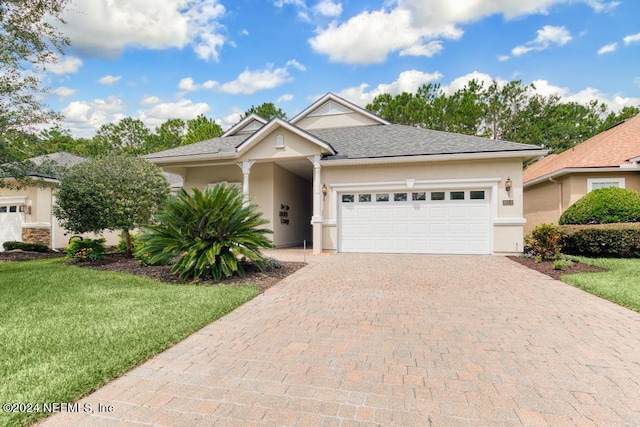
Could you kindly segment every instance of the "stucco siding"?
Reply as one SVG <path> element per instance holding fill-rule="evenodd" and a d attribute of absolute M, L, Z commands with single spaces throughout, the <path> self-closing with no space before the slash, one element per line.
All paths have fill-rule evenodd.
<path fill-rule="evenodd" d="M 239 159 L 238 161 L 258 159 L 271 159 L 275 160 L 293 158 L 298 158 L 320 154 L 321 150 L 320 146 L 302 138 L 298 135 L 285 129 L 280 128 L 271 132 L 265 136 L 254 146 L 248 149 Z M 278 136 L 283 136 L 282 140 L 284 145 L 282 148 L 276 148 L 276 140 Z"/>
<path fill-rule="evenodd" d="M 316 129 L 325 128 L 344 127 L 355 126 L 376 125 L 380 123 L 372 119 L 361 114 L 355 113 L 350 113 L 346 114 L 338 114 L 319 116 L 306 117 L 296 122 L 296 126 L 305 129 Z"/>

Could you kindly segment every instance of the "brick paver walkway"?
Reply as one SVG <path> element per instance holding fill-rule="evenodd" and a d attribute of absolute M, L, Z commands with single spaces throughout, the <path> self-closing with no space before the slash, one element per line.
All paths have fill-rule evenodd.
<path fill-rule="evenodd" d="M 640 314 L 624 309 L 498 256 L 341 255 L 314 258 L 311 264 L 233 312 L 82 400 L 97 411 L 98 405 L 111 405 L 114 411 L 86 415 L 62 413 L 45 420 L 47 426 L 189 425 L 344 426 L 361 425 L 442 426 L 493 425 L 640 425 Z"/>

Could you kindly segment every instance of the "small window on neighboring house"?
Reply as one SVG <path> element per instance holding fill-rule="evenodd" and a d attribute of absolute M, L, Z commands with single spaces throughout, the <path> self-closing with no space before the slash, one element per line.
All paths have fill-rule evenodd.
<path fill-rule="evenodd" d="M 282 135 L 278 135 L 276 138 L 275 148 L 284 148 L 284 136 Z"/>
<path fill-rule="evenodd" d="M 587 179 L 587 193 L 597 189 L 607 188 L 614 187 L 621 188 L 625 188 L 625 178 L 598 178 L 594 179 Z"/>

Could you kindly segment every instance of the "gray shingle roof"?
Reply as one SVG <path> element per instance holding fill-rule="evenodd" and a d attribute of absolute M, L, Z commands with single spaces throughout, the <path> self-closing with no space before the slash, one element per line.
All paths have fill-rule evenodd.
<path fill-rule="evenodd" d="M 66 152 L 59 152 L 30 158 L 29 160 L 36 165 L 40 165 L 46 162 L 51 162 L 58 166 L 63 167 L 67 167 L 74 166 L 83 162 L 87 161 L 87 158 Z"/>
<path fill-rule="evenodd" d="M 220 137 L 182 146 L 159 152 L 146 155 L 142 157 L 150 160 L 167 157 L 171 157 L 188 156 L 204 154 L 213 154 L 227 152 L 234 152 L 236 147 L 252 135 L 240 135 L 236 136 Z"/>
<path fill-rule="evenodd" d="M 349 127 L 308 130 L 308 132 L 331 144 L 338 154 L 327 158 L 347 158 L 351 159 L 424 155 L 473 153 L 486 152 L 536 150 L 541 148 L 536 146 L 452 133 L 401 125 L 373 125 Z"/>
<path fill-rule="evenodd" d="M 326 159 L 347 159 L 447 154 L 540 150 L 538 146 L 510 142 L 401 125 L 369 125 L 362 126 L 315 129 L 304 131 L 328 143 L 338 153 Z M 164 158 L 234 152 L 236 147 L 252 135 L 240 135 L 217 138 L 143 156 L 149 160 Z"/>

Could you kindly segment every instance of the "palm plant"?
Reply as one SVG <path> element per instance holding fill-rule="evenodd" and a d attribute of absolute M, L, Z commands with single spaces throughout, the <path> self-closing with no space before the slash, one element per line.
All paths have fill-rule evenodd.
<path fill-rule="evenodd" d="M 241 261 L 242 257 L 251 262 L 261 270 L 265 268 L 265 258 L 259 250 L 274 247 L 268 236 L 273 231 L 260 227 L 268 222 L 257 209 L 257 205 L 246 203 L 238 187 L 219 184 L 202 192 L 196 189 L 189 194 L 183 189 L 162 208 L 154 217 L 155 224 L 143 228 L 143 234 L 138 238 L 140 245 L 136 254 L 139 259 L 145 259 L 149 264 L 164 263 L 176 259 L 171 271 L 184 279 L 189 278 L 195 279 L 209 277 L 219 280 L 223 275 L 227 277 L 235 274 L 244 275 L 244 269 Z"/>

